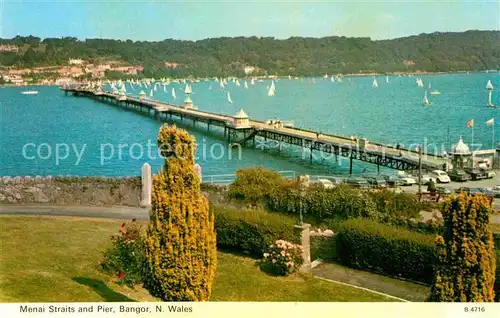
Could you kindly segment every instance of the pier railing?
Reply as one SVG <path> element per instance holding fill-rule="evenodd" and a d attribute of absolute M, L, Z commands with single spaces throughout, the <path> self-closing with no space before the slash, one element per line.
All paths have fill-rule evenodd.
<path fill-rule="evenodd" d="M 217 175 L 203 175 L 202 177 L 202 181 L 203 183 L 219 185 L 228 185 L 232 183 L 236 178 L 236 174 L 221 174 Z M 276 171 L 285 178 L 293 180 L 296 178 L 296 172 L 291 170 L 287 170 L 289 171 Z"/>

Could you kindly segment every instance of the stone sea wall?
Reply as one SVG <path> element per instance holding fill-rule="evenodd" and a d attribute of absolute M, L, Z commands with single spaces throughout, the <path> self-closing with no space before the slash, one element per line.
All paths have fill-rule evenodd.
<path fill-rule="evenodd" d="M 66 205 L 86 205 L 107 206 L 111 205 L 134 206 L 141 206 L 141 201 L 142 181 L 141 177 L 117 177 L 113 178 L 101 177 L 43 176 L 23 176 L 11 177 L 5 176 L 0 178 L 0 204 L 43 204 Z"/>

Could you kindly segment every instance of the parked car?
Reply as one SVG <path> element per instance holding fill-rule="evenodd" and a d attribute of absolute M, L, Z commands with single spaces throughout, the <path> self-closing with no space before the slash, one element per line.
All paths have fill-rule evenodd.
<path fill-rule="evenodd" d="M 481 188 L 470 188 L 469 190 L 469 194 L 474 195 L 482 194 L 485 195 L 485 194 Z"/>
<path fill-rule="evenodd" d="M 346 181 L 346 183 L 352 186 L 359 188 L 366 188 L 370 187 L 370 185 L 366 179 L 360 178 L 348 178 Z"/>
<path fill-rule="evenodd" d="M 333 185 L 332 181 L 325 179 L 318 179 L 315 183 L 320 184 L 325 188 L 332 188 L 334 187 L 334 183 Z"/>
<path fill-rule="evenodd" d="M 484 179 L 488 178 L 488 173 L 487 175 L 486 171 L 479 169 L 469 169 L 471 170 L 467 170 L 467 174 L 468 172 L 471 176 L 472 181 L 473 180 L 477 180 Z"/>
<path fill-rule="evenodd" d="M 458 188 L 454 191 L 457 193 L 462 193 L 462 192 L 466 193 L 470 193 L 470 190 L 472 190 L 468 187 L 461 187 L 459 188 Z"/>
<path fill-rule="evenodd" d="M 455 169 L 457 170 L 452 170 L 449 176 L 450 176 L 450 179 L 457 182 L 464 182 L 470 180 L 471 180 L 471 176 L 463 170 L 459 169 Z"/>
<path fill-rule="evenodd" d="M 401 180 L 395 176 L 389 175 L 382 175 L 382 176 L 385 180 L 387 185 L 391 187 L 396 187 L 401 185 Z"/>
<path fill-rule="evenodd" d="M 436 187 L 436 192 L 442 195 L 448 195 L 452 193 L 450 190 L 444 187 Z"/>
<path fill-rule="evenodd" d="M 495 198 L 500 198 L 500 185 L 496 185 L 498 186 L 494 186 L 491 190 L 494 195 Z"/>
<path fill-rule="evenodd" d="M 375 177 L 367 177 L 366 179 L 369 184 L 373 186 L 381 188 L 385 188 L 388 186 L 386 180 L 382 177 L 379 176 Z"/>
<path fill-rule="evenodd" d="M 447 173 L 441 170 L 433 170 L 430 174 L 431 178 L 435 179 L 438 183 L 447 183 L 451 182 L 451 180 Z"/>
<path fill-rule="evenodd" d="M 411 175 L 403 174 L 398 174 L 398 177 L 401 182 L 401 185 L 404 186 L 410 186 L 416 184 L 417 182 Z"/>
<path fill-rule="evenodd" d="M 421 176 L 421 185 L 427 185 L 430 181 L 431 179 L 435 181 L 435 178 L 432 178 L 430 175 L 426 174 Z M 417 179 L 418 181 L 418 178 Z"/>
<path fill-rule="evenodd" d="M 324 177 L 321 179 L 325 179 L 331 181 L 333 185 L 339 185 L 343 183 L 344 183 L 344 179 L 343 179 L 339 177 Z"/>
<path fill-rule="evenodd" d="M 488 188 L 478 188 L 479 191 L 484 195 L 490 197 L 496 197 L 496 191 L 495 193 L 492 189 Z"/>

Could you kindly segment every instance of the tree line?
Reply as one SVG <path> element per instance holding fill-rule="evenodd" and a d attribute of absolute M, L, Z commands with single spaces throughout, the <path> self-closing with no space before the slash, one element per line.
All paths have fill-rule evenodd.
<path fill-rule="evenodd" d="M 168 39 L 162 41 L 152 42 L 126 40 L 98 39 L 79 40 L 73 37 L 53 38 L 42 39 L 35 36 L 17 36 L 11 39 L 0 39 L 0 45 L 15 45 L 19 48 L 18 52 L 0 52 L 0 66 L 9 67 L 29 67 L 59 65 L 67 64 L 70 58 L 80 58 L 91 63 L 99 63 L 108 60 L 120 61 L 125 64 L 144 66 L 144 75 L 153 77 L 216 76 L 244 75 L 244 66 L 256 66 L 261 74 L 270 74 L 305 76 L 344 73 L 377 73 L 422 71 L 437 72 L 473 71 L 500 68 L 500 31 L 467 31 L 455 33 L 450 32 L 442 33 L 438 32 L 388 40 L 372 40 L 368 38 L 353 38 L 333 36 L 320 38 L 300 37 L 293 37 L 286 39 L 278 39 L 270 37 L 255 37 L 213 38 L 196 41 L 188 41 Z M 170 68 L 165 65 L 166 61 L 178 63 L 178 68 Z"/>

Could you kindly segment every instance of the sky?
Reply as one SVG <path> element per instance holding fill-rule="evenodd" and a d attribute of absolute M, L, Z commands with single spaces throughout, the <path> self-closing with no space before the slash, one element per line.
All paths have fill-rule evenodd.
<path fill-rule="evenodd" d="M 387 0 L 343 1 L 213 1 L 201 0 L 197 1 L 87 0 L 0 0 L 0 38 L 9 38 L 19 35 L 33 35 L 41 38 L 71 36 L 81 39 L 94 38 L 130 39 L 136 41 L 157 41 L 169 38 L 185 40 L 198 40 L 206 38 L 244 36 L 266 36 L 284 39 L 292 36 L 319 37 L 329 36 L 368 37 L 376 40 L 387 39 L 434 32 L 456 32 L 468 30 L 500 30 L 500 0 L 487 1 L 483 0 L 455 1 L 426 0 L 400 1 Z"/>

